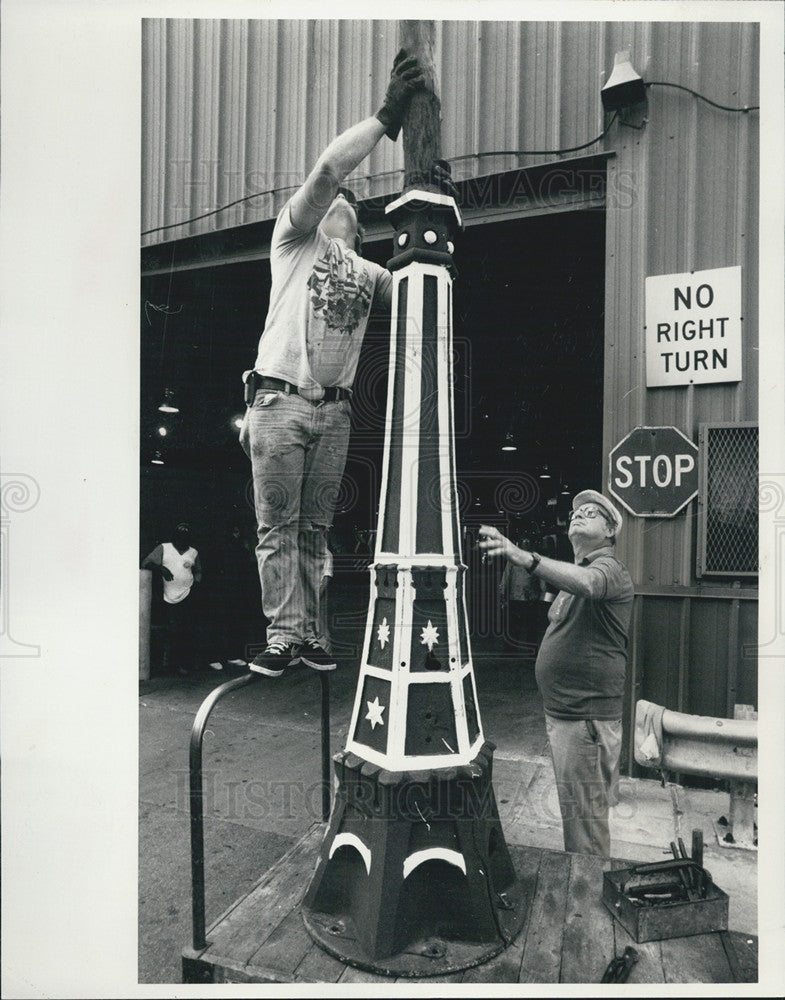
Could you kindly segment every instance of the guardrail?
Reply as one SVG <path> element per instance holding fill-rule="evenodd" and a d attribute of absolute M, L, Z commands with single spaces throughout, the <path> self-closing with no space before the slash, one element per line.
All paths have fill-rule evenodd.
<path fill-rule="evenodd" d="M 639 700 L 636 705 L 634 744 L 634 757 L 639 765 L 663 771 L 730 780 L 730 803 L 729 828 L 724 840 L 726 844 L 750 848 L 755 847 L 754 816 L 755 787 L 758 775 L 758 733 L 757 716 L 751 706 L 735 705 L 735 718 L 729 719 L 691 715 L 673 711 L 644 700 Z"/>

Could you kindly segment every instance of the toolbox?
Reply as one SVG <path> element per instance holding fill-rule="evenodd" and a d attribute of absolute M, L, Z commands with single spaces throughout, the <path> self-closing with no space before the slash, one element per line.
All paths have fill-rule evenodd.
<path fill-rule="evenodd" d="M 729 896 L 712 882 L 710 874 L 702 866 L 702 837 L 695 831 L 693 837 L 693 858 L 688 857 L 680 839 L 678 848 L 672 843 L 673 859 L 604 872 L 602 901 L 611 913 L 638 943 L 727 930 Z"/>

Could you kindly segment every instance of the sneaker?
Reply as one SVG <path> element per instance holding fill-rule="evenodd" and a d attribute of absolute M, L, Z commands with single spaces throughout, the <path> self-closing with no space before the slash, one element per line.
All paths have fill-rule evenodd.
<path fill-rule="evenodd" d="M 293 647 L 282 640 L 273 640 L 262 653 L 258 654 L 248 666 L 251 671 L 273 677 L 280 676 L 286 667 L 294 665 L 300 661 L 293 657 Z"/>
<path fill-rule="evenodd" d="M 247 660 L 240 658 L 232 658 L 227 661 L 229 665 L 237 667 L 245 667 L 247 664 Z"/>
<path fill-rule="evenodd" d="M 316 639 L 310 638 L 305 640 L 297 650 L 295 654 L 295 662 L 301 662 L 314 669 L 320 671 L 330 671 L 336 669 L 337 664 L 334 658 L 329 654 L 325 650 Z"/>

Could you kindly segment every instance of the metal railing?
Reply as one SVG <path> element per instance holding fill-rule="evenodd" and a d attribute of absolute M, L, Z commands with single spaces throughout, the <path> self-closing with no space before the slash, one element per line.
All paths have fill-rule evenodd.
<path fill-rule="evenodd" d="M 204 798 L 202 765 L 204 732 L 209 717 L 218 702 L 229 693 L 261 679 L 261 675 L 251 672 L 216 687 L 202 703 L 196 714 L 191 732 L 189 749 L 190 793 L 191 870 L 192 888 L 192 942 L 194 951 L 203 951 L 207 946 L 206 933 L 204 839 Z M 330 788 L 330 724 L 329 701 L 329 672 L 319 672 L 321 687 L 321 759 L 322 781 L 322 817 L 325 822 L 329 818 L 331 801 Z"/>

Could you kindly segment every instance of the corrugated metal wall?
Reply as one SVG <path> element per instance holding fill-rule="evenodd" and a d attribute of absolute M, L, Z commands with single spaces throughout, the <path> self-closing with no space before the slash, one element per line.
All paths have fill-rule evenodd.
<path fill-rule="evenodd" d="M 675 425 L 697 444 L 700 423 L 758 419 L 758 282 L 759 124 L 757 114 L 736 114 L 714 108 L 679 90 L 651 86 L 642 129 L 623 125 L 607 137 L 616 154 L 609 162 L 607 208 L 604 439 L 605 456 L 636 425 Z M 732 715 L 734 703 L 757 703 L 757 594 L 755 581 L 744 581 L 734 589 L 717 581 L 697 581 L 695 572 L 698 501 L 671 520 L 628 517 L 618 548 L 636 584 L 636 605 L 631 638 L 630 683 L 627 694 L 624 759 L 629 772 L 635 772 L 631 744 L 635 701 L 641 697 L 679 711 L 718 716 Z M 743 296 L 743 380 L 739 383 L 646 389 L 644 336 L 645 276 L 741 265 Z M 645 81 L 676 82 L 730 108 L 758 104 L 758 34 L 756 25 L 659 23 L 628 26 L 624 44 Z"/>
<path fill-rule="evenodd" d="M 190 225 L 144 238 L 148 242 L 212 231 L 274 216 L 289 185 L 299 184 L 331 137 L 380 107 L 397 44 L 397 24 L 393 21 L 150 20 L 143 22 L 143 231 L 188 219 L 254 193 L 275 190 L 276 196 L 260 197 Z M 694 65 L 670 66 L 667 53 L 682 50 L 693 29 L 689 24 L 666 29 L 634 24 L 477 21 L 444 21 L 436 23 L 436 54 L 443 113 L 443 152 L 447 158 L 464 157 L 455 167 L 455 177 L 476 176 L 555 159 L 548 151 L 580 145 L 600 134 L 605 124 L 599 93 L 618 49 L 631 46 L 638 69 L 646 75 L 695 79 Z M 360 169 L 367 195 L 390 193 L 400 188 L 403 146 L 383 141 Z M 727 93 L 727 62 L 721 62 L 713 73 L 702 67 L 702 82 Z M 741 28 L 723 26 L 726 47 L 737 50 Z M 500 150 L 541 150 L 537 155 L 488 155 Z M 662 50 L 651 34 L 669 30 Z M 611 132 L 605 147 L 614 149 L 618 136 Z"/>
<path fill-rule="evenodd" d="M 758 116 L 717 110 L 679 91 L 654 86 L 649 90 L 648 121 L 641 132 L 625 126 L 616 133 L 616 155 L 609 170 L 607 227 L 605 455 L 636 425 L 675 425 L 697 443 L 700 422 L 756 420 L 758 409 Z M 643 336 L 645 276 L 738 265 L 742 267 L 743 299 L 743 382 L 729 384 L 646 389 Z M 757 103 L 757 35 L 755 26 L 658 24 L 637 27 L 631 46 L 636 64 L 644 79 L 677 82 L 730 107 Z M 687 514 L 666 521 L 630 520 L 631 530 L 623 540 L 623 553 L 636 581 L 685 586 L 694 582 L 693 504 Z"/>
<path fill-rule="evenodd" d="M 756 420 L 758 409 L 758 115 L 720 111 L 679 90 L 651 86 L 644 122 L 614 123 L 605 139 L 585 153 L 608 152 L 606 276 L 604 455 L 636 425 L 675 425 L 696 442 L 700 422 Z M 272 218 L 333 136 L 380 107 L 396 46 L 396 21 L 147 20 L 143 32 L 143 231 L 190 219 L 259 192 L 270 192 L 195 222 L 143 236 L 146 245 Z M 607 123 L 599 97 L 618 50 L 629 49 L 634 66 L 646 81 L 674 82 L 731 107 L 758 104 L 759 38 L 756 23 L 583 23 L 448 21 L 436 23 L 436 59 L 441 82 L 443 156 L 455 160 L 454 175 L 458 179 L 559 160 L 551 151 L 578 146 L 599 135 Z M 755 638 L 755 590 L 743 583 L 739 595 L 713 599 L 695 578 L 695 503 L 673 520 L 629 519 L 618 546 L 638 588 L 632 694 L 686 709 L 724 715 L 727 701 L 740 693 L 754 701 L 755 664 L 744 652 Z M 644 277 L 734 265 L 742 265 L 744 378 L 739 384 L 645 389 Z M 383 141 L 361 167 L 353 185 L 362 198 L 401 190 L 402 145 Z"/>

